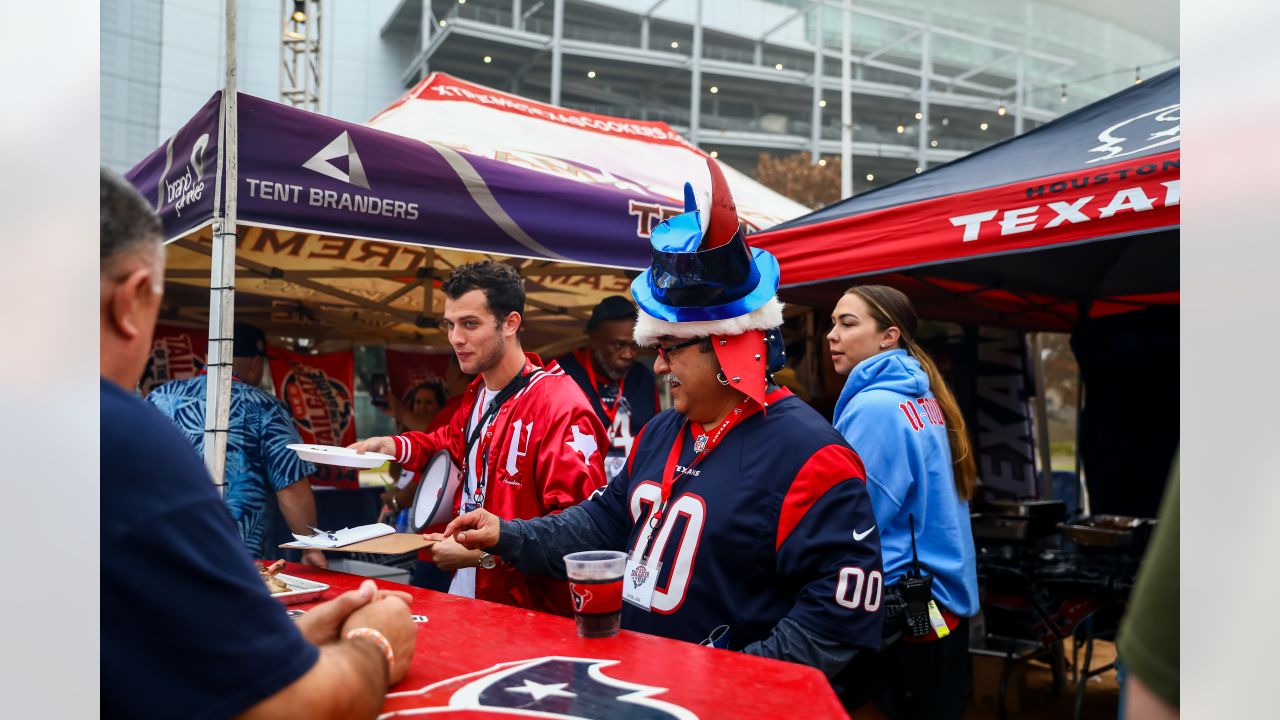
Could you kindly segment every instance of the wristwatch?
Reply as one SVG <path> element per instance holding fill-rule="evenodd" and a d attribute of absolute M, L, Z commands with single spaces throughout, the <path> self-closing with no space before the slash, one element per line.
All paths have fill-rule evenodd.
<path fill-rule="evenodd" d="M 485 569 L 495 569 L 497 562 L 497 558 L 489 553 L 487 552 L 482 552 L 478 562 L 478 567 Z"/>

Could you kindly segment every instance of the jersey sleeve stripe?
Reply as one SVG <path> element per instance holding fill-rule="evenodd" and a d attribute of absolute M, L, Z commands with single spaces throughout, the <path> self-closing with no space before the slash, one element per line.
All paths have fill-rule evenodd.
<path fill-rule="evenodd" d="M 783 501 L 778 523 L 775 550 L 779 549 L 812 506 L 830 489 L 841 482 L 852 479 L 863 481 L 865 477 L 861 461 L 853 451 L 841 445 L 833 444 L 822 448 L 811 456 L 796 475 Z"/>

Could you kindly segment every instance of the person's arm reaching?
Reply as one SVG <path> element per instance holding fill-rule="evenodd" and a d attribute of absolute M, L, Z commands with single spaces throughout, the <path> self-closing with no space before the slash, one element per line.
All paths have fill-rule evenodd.
<path fill-rule="evenodd" d="M 281 512 L 292 533 L 305 536 L 312 534 L 310 528 L 316 525 L 316 509 L 314 497 L 308 478 L 303 478 L 275 493 Z M 326 558 L 321 550 L 303 550 L 301 556 L 301 563 L 324 569 L 328 567 Z"/>
<path fill-rule="evenodd" d="M 462 547 L 474 550 L 490 550 L 523 572 L 551 576 L 558 579 L 566 579 L 563 556 L 573 552 L 598 549 L 617 549 L 609 534 L 602 530 L 580 504 L 559 513 L 529 520 L 506 521 L 480 508 L 452 520 L 444 533 L 424 536 L 429 540 L 440 540 L 451 537 Z"/>
<path fill-rule="evenodd" d="M 482 509 L 472 511 L 452 520 L 443 533 L 423 536 L 430 541 L 451 537 L 464 548 L 481 550 L 490 549 L 524 573 L 548 575 L 560 579 L 566 579 L 563 556 L 576 551 L 607 549 L 623 550 L 630 527 L 630 517 L 626 500 L 630 468 L 628 467 L 607 485 L 596 490 L 587 500 L 558 513 L 529 520 L 505 521 Z"/>

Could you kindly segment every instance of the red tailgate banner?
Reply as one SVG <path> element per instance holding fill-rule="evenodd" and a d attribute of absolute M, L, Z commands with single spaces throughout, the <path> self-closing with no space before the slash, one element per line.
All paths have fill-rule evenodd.
<path fill-rule="evenodd" d="M 443 388 L 450 365 L 451 353 L 431 353 L 385 349 L 385 356 L 391 395 L 401 400 L 410 389 L 422 383 L 439 383 Z"/>
<path fill-rule="evenodd" d="M 962 259 L 1175 227 L 1180 223 L 1180 163 L 1178 150 L 1125 162 L 912 203 L 823 222 L 773 231 L 751 243 L 776 254 L 783 269 L 782 285 L 789 286 L 831 278 L 833 266 L 843 267 L 850 276 L 901 270 L 945 259 Z"/>
<path fill-rule="evenodd" d="M 150 354 L 139 386 L 143 397 L 152 389 L 169 381 L 193 377 L 205 368 L 208 342 L 206 329 L 163 324 L 156 324 Z"/>
<path fill-rule="evenodd" d="M 295 424 L 304 443 L 345 447 L 357 440 L 354 412 L 354 355 L 351 351 L 316 355 L 303 355 L 271 347 L 270 369 L 277 396 L 284 400 L 295 420 Z M 317 465 L 317 472 L 312 477 L 312 485 L 354 489 L 358 487 L 358 470 L 331 465 Z"/>

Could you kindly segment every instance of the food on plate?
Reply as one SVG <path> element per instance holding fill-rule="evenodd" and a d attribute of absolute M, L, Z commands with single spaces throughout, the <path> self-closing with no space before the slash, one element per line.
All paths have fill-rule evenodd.
<path fill-rule="evenodd" d="M 292 591 L 290 587 L 274 575 L 284 568 L 286 564 L 284 560 L 278 560 L 268 565 L 263 561 L 256 561 L 257 566 L 260 574 L 270 592 L 273 594 Z"/>

